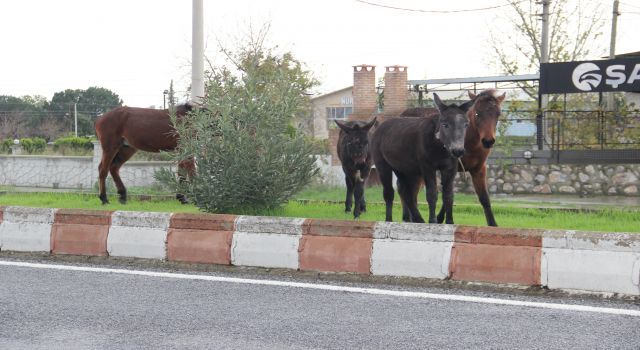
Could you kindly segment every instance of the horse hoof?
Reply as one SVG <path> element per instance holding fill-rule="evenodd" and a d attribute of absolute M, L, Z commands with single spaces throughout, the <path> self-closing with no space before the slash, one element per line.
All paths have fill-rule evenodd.
<path fill-rule="evenodd" d="M 127 202 L 127 199 L 120 198 L 119 201 L 119 203 L 124 204 L 128 203 Z"/>

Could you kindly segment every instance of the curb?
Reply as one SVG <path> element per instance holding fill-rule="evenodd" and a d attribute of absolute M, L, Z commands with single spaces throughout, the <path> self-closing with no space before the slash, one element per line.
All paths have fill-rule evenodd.
<path fill-rule="evenodd" d="M 43 252 L 56 255 L 114 256 L 155 259 L 180 262 L 273 268 L 383 276 L 409 277 L 547 287 L 551 289 L 640 295 L 640 234 L 484 227 L 447 225 L 328 220 L 207 214 L 183 214 L 14 207 L 0 207 L 0 251 Z"/>

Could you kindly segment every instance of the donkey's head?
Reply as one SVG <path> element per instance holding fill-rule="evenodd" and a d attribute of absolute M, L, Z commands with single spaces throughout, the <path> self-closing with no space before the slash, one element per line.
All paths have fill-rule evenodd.
<path fill-rule="evenodd" d="M 370 129 L 376 124 L 376 118 L 375 118 L 367 123 L 360 121 L 341 122 L 335 119 L 335 122 L 341 130 L 341 134 L 339 139 L 338 150 L 342 157 L 346 157 L 351 159 L 357 164 L 365 162 L 368 154 L 369 134 Z"/>
<path fill-rule="evenodd" d="M 493 89 L 488 89 L 477 95 L 470 92 L 468 92 L 470 98 L 474 102 L 469 114 L 471 115 L 473 127 L 477 132 L 484 148 L 490 148 L 495 144 L 496 128 L 499 116 L 501 115 L 501 105 L 505 98 L 506 92 L 496 97 L 496 91 Z"/>
<path fill-rule="evenodd" d="M 467 113 L 472 104 L 468 103 L 459 106 L 455 104 L 447 105 L 442 102 L 437 94 L 434 92 L 434 100 L 439 112 L 439 115 L 436 120 L 436 136 L 453 157 L 458 158 L 464 156 L 464 141 L 467 128 L 469 121 Z"/>

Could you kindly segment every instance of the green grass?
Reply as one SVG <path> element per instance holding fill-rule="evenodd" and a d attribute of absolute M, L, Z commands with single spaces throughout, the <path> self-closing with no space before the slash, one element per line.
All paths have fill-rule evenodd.
<path fill-rule="evenodd" d="M 589 231 L 624 232 L 640 232 L 640 210 L 635 210 L 610 208 L 591 212 L 575 212 L 563 210 L 531 208 L 521 207 L 529 202 L 521 204 L 510 201 L 494 200 L 494 213 L 499 226 L 506 227 L 555 229 L 569 229 Z M 47 193 L 8 193 L 0 195 L 0 206 L 12 205 L 33 207 L 74 208 L 101 210 L 149 211 L 166 212 L 199 212 L 198 208 L 192 205 L 182 205 L 174 200 L 157 200 L 143 201 L 132 199 L 125 206 L 117 202 L 117 196 L 110 196 L 111 204 L 103 206 L 95 194 Z M 344 213 L 344 189 L 317 189 L 304 191 L 296 197 L 300 199 L 314 199 L 310 202 L 292 201 L 282 208 L 260 213 L 260 215 L 345 220 L 352 220 L 352 213 Z M 454 217 L 456 224 L 473 225 L 485 225 L 484 213 L 475 196 L 456 194 L 456 204 L 454 210 Z M 380 188 L 367 190 L 368 211 L 362 214 L 361 219 L 369 221 L 379 221 L 384 219 L 385 206 L 381 202 Z M 394 221 L 401 221 L 401 210 L 398 199 L 396 200 L 393 213 Z M 421 204 L 420 211 L 426 219 L 426 206 Z"/>

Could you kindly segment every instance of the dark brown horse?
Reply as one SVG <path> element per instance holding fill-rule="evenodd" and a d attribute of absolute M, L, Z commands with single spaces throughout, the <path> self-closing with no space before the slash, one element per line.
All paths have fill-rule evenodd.
<path fill-rule="evenodd" d="M 469 96 L 474 102 L 468 112 L 469 118 L 469 124 L 464 143 L 465 153 L 462 158 L 463 170 L 460 166 L 457 171 L 466 171 L 470 172 L 474 188 L 480 202 L 483 208 L 487 224 L 490 226 L 497 226 L 491 207 L 487 185 L 486 174 L 487 160 L 496 139 L 496 128 L 499 117 L 501 114 L 501 106 L 507 94 L 497 95 L 495 89 L 487 89 L 476 95 L 470 92 Z M 443 207 L 438 214 L 437 218 L 439 223 L 443 222 L 445 212 Z"/>
<path fill-rule="evenodd" d="M 364 193 L 364 183 L 370 172 L 373 162 L 369 150 L 369 135 L 370 129 L 377 123 L 375 118 L 368 123 L 361 121 L 355 121 L 341 122 L 335 119 L 335 122 L 341 130 L 339 136 L 337 146 L 337 155 L 341 162 L 347 189 L 345 204 L 345 212 L 350 212 L 352 204 L 352 196 L 355 201 L 353 212 L 355 219 L 359 218 L 361 212 L 366 212 L 366 205 Z"/>
<path fill-rule="evenodd" d="M 440 114 L 427 116 L 423 118 L 396 118 L 385 121 L 374 132 L 371 142 L 371 151 L 383 188 L 383 195 L 386 206 L 386 221 L 392 221 L 392 208 L 394 193 L 392 185 L 392 172 L 398 178 L 398 190 L 403 206 L 407 208 L 407 213 L 402 220 L 414 222 L 425 222 L 417 209 L 417 196 L 422 182 L 426 184 L 426 195 L 429 208 L 429 223 L 436 223 L 435 206 L 437 198 L 436 171 L 440 170 L 443 187 L 443 204 L 446 209 L 448 223 L 453 223 L 452 213 L 453 199 L 453 182 L 456 173 L 458 158 L 464 155 L 465 132 L 468 124 L 467 110 L 472 103 L 466 103 L 461 106 L 453 105 L 445 105 L 435 93 L 434 98 Z"/>
<path fill-rule="evenodd" d="M 95 125 L 96 134 L 102 146 L 102 157 L 99 166 L 99 197 L 103 204 L 108 204 L 105 181 L 109 171 L 117 188 L 120 203 L 126 203 L 127 197 L 126 189 L 119 175 L 119 171 L 123 164 L 127 161 L 139 150 L 150 152 L 171 151 L 177 147 L 178 136 L 171 123 L 169 110 L 160 110 L 144 108 L 124 107 L 119 107 L 104 114 L 97 119 Z M 193 109 L 190 104 L 176 106 L 175 114 L 178 118 L 183 117 Z M 184 170 L 191 175 L 194 165 L 192 160 L 186 160 L 179 163 L 178 167 Z M 176 194 L 177 199 L 184 203 L 186 200 L 182 194 Z"/>
<path fill-rule="evenodd" d="M 507 93 L 497 96 L 495 89 L 488 89 L 483 91 L 478 95 L 468 92 L 470 98 L 473 104 L 468 112 L 470 122 L 465 139 L 465 153 L 462 159 L 463 168 L 458 166 L 458 171 L 470 171 L 474 188 L 485 214 L 486 221 L 488 226 L 497 226 L 491 207 L 486 178 L 486 165 L 488 157 L 495 142 L 496 128 L 501 111 L 501 106 Z M 400 116 L 417 117 L 424 117 L 433 114 L 434 108 L 412 108 L 404 111 Z M 445 215 L 445 210 L 443 206 L 437 216 L 437 223 L 443 223 Z"/>

